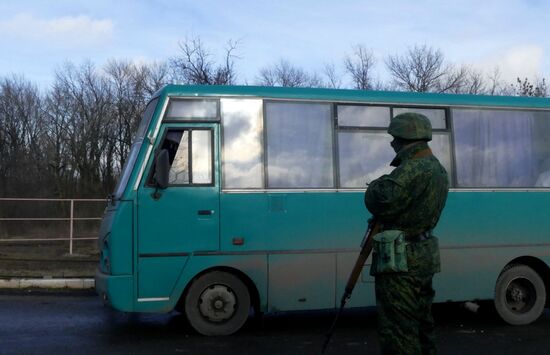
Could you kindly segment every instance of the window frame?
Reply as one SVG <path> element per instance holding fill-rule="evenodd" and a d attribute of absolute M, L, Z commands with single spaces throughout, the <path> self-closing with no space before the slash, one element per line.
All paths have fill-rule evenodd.
<path fill-rule="evenodd" d="M 432 135 L 444 135 L 448 137 L 450 156 L 450 167 L 451 171 L 449 173 L 450 185 L 453 189 L 456 185 L 456 169 L 454 151 L 454 141 L 452 129 L 451 112 L 451 106 L 419 105 L 396 104 L 392 103 L 387 104 L 381 103 L 356 103 L 334 102 L 334 111 L 336 115 L 338 111 L 337 106 L 354 106 L 385 107 L 389 107 L 390 121 L 394 116 L 394 108 L 420 109 L 427 110 L 433 109 L 436 110 L 443 110 L 445 115 L 445 128 L 432 129 Z M 335 127 L 336 135 L 339 139 L 339 132 L 361 132 L 368 133 L 387 134 L 388 127 L 372 126 L 354 126 L 340 125 L 338 119 L 335 115 Z M 338 141 L 336 152 L 338 159 L 338 166 L 337 168 L 338 174 L 337 189 L 353 190 L 364 189 L 359 187 L 343 187 L 341 183 L 340 174 L 340 145 Z"/>
<path fill-rule="evenodd" d="M 454 129 L 454 121 L 453 110 L 467 110 L 490 111 L 506 111 L 511 112 L 515 111 L 522 112 L 547 112 L 550 116 L 550 108 L 535 108 L 511 106 L 486 106 L 464 105 L 451 106 L 448 107 L 449 111 L 450 125 L 449 129 L 451 133 L 452 141 L 452 149 L 451 153 L 453 160 L 452 162 L 454 167 L 454 179 L 452 187 L 454 189 L 464 191 L 541 191 L 549 191 L 550 187 L 537 187 L 533 186 L 529 187 L 505 187 L 471 186 L 473 187 L 465 186 L 458 186 L 458 176 L 457 169 L 455 136 L 456 132 Z"/>
<path fill-rule="evenodd" d="M 165 112 L 162 118 L 162 123 L 221 123 L 221 112 L 220 97 L 169 97 Z M 171 105 L 175 102 L 181 102 L 183 101 L 211 101 L 215 102 L 216 106 L 216 116 L 211 118 L 197 117 L 168 117 L 168 113 Z"/>
<path fill-rule="evenodd" d="M 263 127 L 262 139 L 263 147 L 262 157 L 263 161 L 263 189 L 267 191 L 303 191 L 307 190 L 314 191 L 330 191 L 338 189 L 338 185 L 337 181 L 338 175 L 335 154 L 337 154 L 335 135 L 335 126 L 334 122 L 335 112 L 334 101 L 312 100 L 275 99 L 271 98 L 264 98 L 263 101 L 262 113 Z M 307 104 L 324 105 L 329 106 L 329 119 L 331 139 L 331 154 L 330 154 L 332 162 L 331 166 L 332 172 L 332 187 L 269 187 L 268 183 L 269 181 L 268 146 L 267 117 L 267 103 L 276 103 Z M 248 189 L 251 190 L 259 190 L 257 189 Z"/>
<path fill-rule="evenodd" d="M 433 105 L 429 106 L 409 105 L 400 104 L 391 105 L 391 118 L 395 117 L 394 116 L 394 109 L 404 109 L 435 110 L 444 110 L 445 119 L 444 124 L 445 122 L 445 128 L 433 128 L 432 126 L 432 131 L 448 131 L 450 128 L 450 114 L 451 106 L 439 106 Z"/>
<path fill-rule="evenodd" d="M 384 133 L 387 134 L 387 127 L 375 126 L 362 126 L 340 125 L 338 114 L 338 106 L 347 106 L 388 107 L 389 116 L 390 120 L 392 116 L 392 109 L 391 105 L 379 104 L 359 103 L 355 103 L 333 102 L 334 110 L 334 128 L 337 141 L 335 152 L 338 161 L 337 170 L 337 189 L 354 190 L 363 190 L 367 187 L 346 187 L 342 186 L 341 176 L 340 153 L 340 132 L 351 133 L 355 132 L 362 133 L 371 133 L 380 134 Z"/>
<path fill-rule="evenodd" d="M 337 102 L 333 102 L 334 110 L 335 127 L 341 127 L 353 129 L 376 129 L 387 130 L 387 126 L 370 126 L 368 125 L 362 126 L 346 125 L 340 124 L 340 119 L 338 115 L 338 106 L 345 106 L 368 107 L 378 107 L 387 108 L 390 116 L 389 118 L 391 121 L 393 110 L 391 105 L 381 104 L 359 103 L 351 103 Z"/>
<path fill-rule="evenodd" d="M 237 97 L 224 97 L 220 98 L 220 122 L 219 120 L 220 128 L 220 186 L 223 191 L 265 191 L 266 189 L 267 174 L 265 157 L 266 159 L 266 146 L 265 142 L 266 134 L 265 123 L 266 125 L 265 116 L 265 99 L 257 97 L 235 96 Z M 260 136 L 259 134 L 261 148 L 260 161 L 261 166 L 260 171 L 261 175 L 260 179 L 261 185 L 260 187 L 226 187 L 225 184 L 226 179 L 224 166 L 226 154 L 225 149 L 225 126 L 224 117 L 222 117 L 222 104 L 221 99 L 240 100 L 251 100 L 260 101 L 261 107 L 260 115 L 261 115 L 260 121 L 262 126 Z"/>
<path fill-rule="evenodd" d="M 188 127 L 166 126 L 163 132 L 160 140 L 152 155 L 152 162 L 151 160 L 148 176 L 144 187 L 150 187 L 155 188 L 156 186 L 153 181 L 153 177 L 156 163 L 156 157 L 164 142 L 169 131 L 189 131 L 189 134 L 187 138 L 190 149 L 188 149 L 189 175 L 191 183 L 187 184 L 168 184 L 167 188 L 174 187 L 216 187 L 215 154 L 215 130 L 211 127 Z M 192 136 L 192 131 L 210 131 L 210 162 L 212 175 L 211 175 L 211 183 L 193 183 L 193 161 L 192 157 L 193 153 Z M 181 121 L 177 122 L 181 124 Z"/>

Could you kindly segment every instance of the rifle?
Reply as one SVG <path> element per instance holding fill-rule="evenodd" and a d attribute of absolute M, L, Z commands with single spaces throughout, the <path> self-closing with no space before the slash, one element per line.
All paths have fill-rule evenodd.
<path fill-rule="evenodd" d="M 326 338 L 321 352 L 324 353 L 330 341 L 339 317 L 343 310 L 353 291 L 355 285 L 367 259 L 371 252 L 373 247 L 373 236 L 379 232 L 380 224 L 370 219 L 367 230 L 361 244 L 361 250 L 351 273 L 348 279 L 343 296 L 342 296 L 339 309 L 336 315 L 331 327 L 326 335 Z"/>

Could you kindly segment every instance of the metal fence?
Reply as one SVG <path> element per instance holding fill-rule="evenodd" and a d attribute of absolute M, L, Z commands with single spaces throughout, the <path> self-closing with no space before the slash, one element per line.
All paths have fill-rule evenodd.
<path fill-rule="evenodd" d="M 42 217 L 38 218 L 34 217 L 10 218 L 0 218 L 0 221 L 67 221 L 69 224 L 69 235 L 54 238 L 32 237 L 18 237 L 0 238 L 0 243 L 5 242 L 27 242 L 40 241 L 44 242 L 53 241 L 69 241 L 69 254 L 73 255 L 73 247 L 74 241 L 81 240 L 98 240 L 97 236 L 89 237 L 75 236 L 75 228 L 74 223 L 77 221 L 100 221 L 103 217 L 75 217 L 75 203 L 94 202 L 107 202 L 107 199 L 55 199 L 33 198 L 0 198 L 0 202 L 4 201 L 19 202 L 55 202 L 70 203 L 69 216 L 60 218 L 48 217 Z"/>

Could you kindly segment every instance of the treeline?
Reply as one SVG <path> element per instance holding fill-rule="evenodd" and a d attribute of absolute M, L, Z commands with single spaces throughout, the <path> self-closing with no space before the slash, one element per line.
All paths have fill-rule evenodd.
<path fill-rule="evenodd" d="M 197 37 L 180 42 L 180 55 L 154 64 L 139 64 L 122 60 L 112 60 L 99 68 L 89 61 L 79 66 L 69 63 L 56 70 L 52 86 L 45 90 L 21 76 L 12 75 L 0 79 L 0 197 L 102 197 L 112 192 L 128 152 L 143 109 L 153 93 L 167 83 L 219 85 L 240 84 L 297 87 L 353 88 L 364 90 L 387 90 L 505 95 L 548 96 L 545 79 L 519 79 L 512 83 L 504 82 L 498 69 L 486 74 L 467 66 L 448 63 L 442 51 L 426 46 L 414 46 L 401 53 L 379 60 L 364 46 L 355 46 L 339 65 L 328 63 L 319 71 L 309 71 L 282 59 L 259 69 L 252 83 L 241 81 L 236 69 L 238 42 L 228 42 L 221 59 L 216 60 Z M 379 80 L 377 72 L 383 66 L 391 79 L 386 82 Z"/>
<path fill-rule="evenodd" d="M 165 65 L 139 65 L 122 61 L 111 61 L 99 71 L 91 62 L 78 67 L 68 64 L 56 73 L 52 87 L 44 94 L 35 85 L 21 77 L 13 76 L 1 79 L 0 84 L 0 196 L 20 197 L 24 196 L 43 197 L 104 197 L 107 191 L 112 191 L 123 162 L 129 150 L 134 132 L 145 104 L 150 96 L 167 81 Z"/>

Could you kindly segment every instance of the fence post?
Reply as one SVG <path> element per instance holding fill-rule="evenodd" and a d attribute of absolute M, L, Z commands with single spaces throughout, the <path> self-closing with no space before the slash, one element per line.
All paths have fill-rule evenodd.
<path fill-rule="evenodd" d="M 73 253 L 73 226 L 74 208 L 74 201 L 72 198 L 70 201 L 70 253 L 68 254 L 72 255 Z"/>

